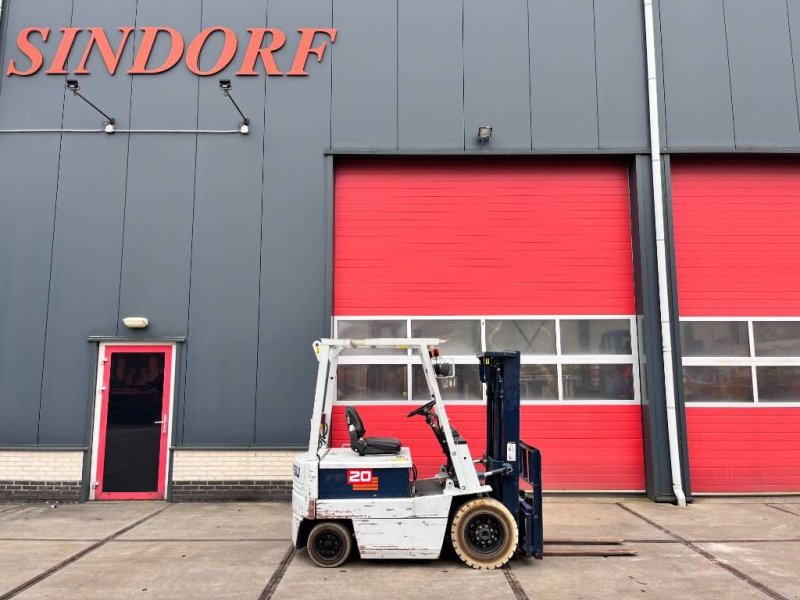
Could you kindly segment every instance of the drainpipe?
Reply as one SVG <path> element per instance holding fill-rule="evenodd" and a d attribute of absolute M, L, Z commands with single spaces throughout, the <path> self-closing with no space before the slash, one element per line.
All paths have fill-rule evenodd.
<path fill-rule="evenodd" d="M 670 462 L 673 492 L 679 506 L 686 506 L 686 498 L 683 490 L 677 424 L 673 363 L 671 344 L 672 337 L 669 305 L 663 199 L 658 100 L 656 51 L 655 46 L 655 28 L 653 6 L 653 0 L 644 0 L 644 8 L 649 117 L 654 211 L 655 219 L 658 282 L 663 359 L 664 383 Z"/>

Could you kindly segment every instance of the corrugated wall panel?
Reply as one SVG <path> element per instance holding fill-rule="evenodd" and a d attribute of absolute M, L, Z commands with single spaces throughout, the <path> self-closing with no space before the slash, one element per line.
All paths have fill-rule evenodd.
<path fill-rule="evenodd" d="M 672 160 L 672 187 L 680 311 L 682 316 L 781 316 L 800 315 L 800 235 L 800 161 L 794 159 L 746 160 L 726 159 L 701 161 L 686 158 Z"/>
<path fill-rule="evenodd" d="M 335 189 L 334 304 L 335 315 L 578 314 L 634 314 L 634 305 L 627 174 L 624 163 L 608 161 L 441 160 L 430 161 L 344 161 L 337 167 Z"/>
<path fill-rule="evenodd" d="M 641 410 L 639 405 L 611 406 L 586 406 L 524 405 L 522 409 L 522 439 L 541 449 L 543 458 L 543 486 L 546 491 L 569 490 L 644 490 L 643 457 L 641 434 Z M 395 436 L 412 449 L 412 457 L 421 477 L 433 477 L 445 459 L 432 433 L 422 418 L 405 418 L 410 407 L 402 405 L 365 406 L 361 404 L 358 408 L 367 429 L 367 436 Z M 447 406 L 450 422 L 468 441 L 473 458 L 480 457 L 485 450 L 485 404 Z M 342 407 L 335 406 L 333 415 L 332 446 L 350 445 Z"/>
<path fill-rule="evenodd" d="M 743 408 L 689 407 L 686 411 L 689 445 L 691 453 L 691 474 L 693 487 L 697 492 L 718 493 L 774 493 L 800 490 L 800 408 L 749 407 Z"/>

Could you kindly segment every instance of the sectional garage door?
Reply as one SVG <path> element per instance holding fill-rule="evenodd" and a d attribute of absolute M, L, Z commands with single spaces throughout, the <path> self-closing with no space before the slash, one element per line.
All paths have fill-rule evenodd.
<path fill-rule="evenodd" d="M 644 490 L 641 414 L 638 389 L 627 165 L 610 161 L 539 161 L 483 158 L 478 159 L 338 160 L 335 175 L 335 219 L 333 285 L 335 333 L 342 337 L 377 336 L 440 336 L 449 340 L 442 350 L 456 361 L 456 378 L 442 385 L 454 425 L 468 438 L 474 456 L 484 452 L 484 409 L 475 355 L 486 349 L 518 349 L 523 353 L 523 437 L 543 449 L 545 486 L 551 490 Z M 443 460 L 422 419 L 406 419 L 406 413 L 425 399 L 418 369 L 405 354 L 376 356 L 352 355 L 341 358 L 333 433 L 334 444 L 347 444 L 342 405 L 357 402 L 370 435 L 397 435 L 411 448 L 421 476 L 430 476 Z"/>
<path fill-rule="evenodd" d="M 793 159 L 702 160 L 685 158 L 673 161 L 672 178 L 676 246 L 687 427 L 693 490 L 699 493 L 756 492 L 800 492 L 800 161 Z"/>

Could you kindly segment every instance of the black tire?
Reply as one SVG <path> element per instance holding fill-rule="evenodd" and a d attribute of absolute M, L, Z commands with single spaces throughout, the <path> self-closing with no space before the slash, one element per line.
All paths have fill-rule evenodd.
<path fill-rule="evenodd" d="M 352 535 L 344 525 L 336 522 L 320 522 L 313 527 L 309 534 L 307 544 L 308 555 L 317 566 L 328 568 L 337 567 L 344 563 L 348 558 L 352 550 Z"/>
<path fill-rule="evenodd" d="M 455 552 L 464 563 L 475 569 L 497 569 L 506 564 L 512 557 L 518 545 L 518 529 L 516 521 L 503 504 L 491 498 L 477 498 L 463 504 L 455 514 L 451 526 L 451 539 Z"/>

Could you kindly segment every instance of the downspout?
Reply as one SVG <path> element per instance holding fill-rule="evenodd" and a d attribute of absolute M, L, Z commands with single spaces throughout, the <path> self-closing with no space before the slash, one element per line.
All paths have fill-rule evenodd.
<path fill-rule="evenodd" d="M 683 490 L 678 435 L 672 350 L 671 345 L 672 336 L 669 304 L 663 198 L 657 79 L 657 66 L 655 44 L 655 30 L 653 0 L 644 0 L 644 8 L 647 76 L 648 82 L 648 99 L 654 211 L 655 218 L 657 266 L 662 344 L 665 398 L 670 462 L 673 492 L 679 506 L 686 506 L 686 498 Z"/>

